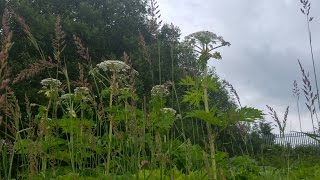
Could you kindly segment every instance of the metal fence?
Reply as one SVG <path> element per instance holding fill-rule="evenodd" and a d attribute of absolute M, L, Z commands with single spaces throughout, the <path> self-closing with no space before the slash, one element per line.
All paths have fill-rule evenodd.
<path fill-rule="evenodd" d="M 320 142 L 319 141 L 312 138 L 306 134 L 304 133 L 296 132 L 294 133 L 290 133 L 284 134 L 284 138 L 283 136 L 282 138 L 280 134 L 275 134 L 269 135 L 264 137 L 265 143 L 269 145 L 275 144 L 284 145 L 289 145 L 293 147 L 298 146 L 306 145 L 319 146 L 320 144 Z M 309 134 L 314 134 L 318 136 L 320 136 L 319 132 L 313 133 L 315 132 L 305 132 Z"/>

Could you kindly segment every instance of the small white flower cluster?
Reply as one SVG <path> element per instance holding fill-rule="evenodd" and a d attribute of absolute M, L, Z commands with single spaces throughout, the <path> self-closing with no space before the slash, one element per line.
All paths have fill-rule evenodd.
<path fill-rule="evenodd" d="M 138 76 L 139 76 L 139 72 L 134 69 L 133 68 L 132 73 L 133 75 Z"/>
<path fill-rule="evenodd" d="M 85 101 L 89 101 L 91 96 L 90 97 L 90 92 L 89 88 L 85 87 L 76 87 L 74 90 L 75 95 L 80 98 L 81 98 L 81 100 Z"/>
<path fill-rule="evenodd" d="M 98 64 L 97 65 L 98 68 L 103 70 L 103 71 L 120 72 L 126 72 L 130 69 L 130 65 L 129 67 L 125 62 L 117 60 L 108 60 L 104 61 Z"/>
<path fill-rule="evenodd" d="M 164 85 L 158 85 L 154 86 L 151 90 L 151 95 L 154 96 L 165 96 L 169 95 L 169 91 L 167 87 Z"/>
<path fill-rule="evenodd" d="M 178 119 L 182 119 L 182 118 L 181 114 L 177 114 L 176 117 Z"/>
<path fill-rule="evenodd" d="M 176 110 L 175 110 L 171 108 L 162 108 L 161 111 L 165 114 L 170 113 L 174 115 L 176 114 Z"/>
<path fill-rule="evenodd" d="M 46 87 L 57 88 L 61 86 L 62 84 L 60 81 L 60 80 L 55 79 L 51 78 L 48 78 L 41 80 L 40 84 Z"/>
<path fill-rule="evenodd" d="M 74 93 L 77 95 L 88 95 L 89 93 L 89 88 L 85 87 L 77 87 L 74 89 Z"/>
<path fill-rule="evenodd" d="M 60 98 L 63 100 L 68 100 L 73 98 L 74 96 L 74 94 L 72 93 L 66 93 L 68 94 L 63 94 Z"/>

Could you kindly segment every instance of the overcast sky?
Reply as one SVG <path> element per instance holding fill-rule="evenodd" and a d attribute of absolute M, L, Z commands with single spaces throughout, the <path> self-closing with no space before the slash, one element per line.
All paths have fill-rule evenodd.
<path fill-rule="evenodd" d="M 306 18 L 300 11 L 300 0 L 158 0 L 163 20 L 167 23 L 172 23 L 180 28 L 183 36 L 202 30 L 208 30 L 224 37 L 225 40 L 230 42 L 231 46 L 220 50 L 223 58 L 221 61 L 210 61 L 210 65 L 215 66 L 219 76 L 233 84 L 240 97 L 242 104 L 255 107 L 263 110 L 267 114 L 266 104 L 272 106 L 278 113 L 279 118 L 282 119 L 286 106 L 290 106 L 288 119 L 287 132 L 300 130 L 299 125 L 296 102 L 292 94 L 293 80 L 297 80 L 301 88 L 301 74 L 297 59 L 300 59 L 306 70 L 312 72 L 312 64 L 308 39 L 306 22 Z M 311 25 L 316 66 L 320 76 L 320 0 L 309 0 L 312 4 L 310 15 L 315 17 Z M 300 100 L 302 127 L 303 131 L 312 130 L 310 115 L 307 111 L 304 104 L 305 98 L 301 95 Z M 265 119 L 272 121 L 268 115 Z M 309 78 L 314 79 L 313 74 Z"/>

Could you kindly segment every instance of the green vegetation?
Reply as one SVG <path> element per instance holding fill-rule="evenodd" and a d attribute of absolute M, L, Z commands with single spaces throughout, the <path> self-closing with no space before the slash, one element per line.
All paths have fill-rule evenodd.
<path fill-rule="evenodd" d="M 232 45 L 220 36 L 208 31 L 195 32 L 181 41 L 179 28 L 159 21 L 159 11 L 156 1 L 126 0 L 84 0 L 70 1 L 54 0 L 38 1 L 21 0 L 17 1 L 0 1 L 0 10 L 2 14 L 0 61 L 0 179 L 191 179 L 303 179 L 315 179 L 320 176 L 319 163 L 319 147 L 309 146 L 290 147 L 273 144 L 266 146 L 264 136 L 272 136 L 270 123 L 265 122 L 262 111 L 252 107 L 242 106 L 238 95 L 233 86 L 218 76 L 212 68 L 208 67 L 208 61 L 222 59 L 221 54 L 215 50 Z M 276 118 L 283 137 L 288 109 L 282 123 Z M 275 118 L 277 113 L 270 107 Z M 311 96 L 313 102 L 317 96 Z"/>

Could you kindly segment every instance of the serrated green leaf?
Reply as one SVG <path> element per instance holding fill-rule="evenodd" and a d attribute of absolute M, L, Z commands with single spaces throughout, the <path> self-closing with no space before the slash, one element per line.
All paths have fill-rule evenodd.
<path fill-rule="evenodd" d="M 218 52 L 214 52 L 216 53 L 213 53 L 211 57 L 215 59 L 219 59 L 218 60 L 222 59 L 222 57 L 220 53 Z"/>
<path fill-rule="evenodd" d="M 256 120 L 263 119 L 263 115 L 264 115 L 261 110 L 256 109 L 251 107 L 244 107 L 239 110 L 239 115 L 240 113 L 241 119 L 239 120 L 244 121 L 246 121 L 251 122 Z"/>
<path fill-rule="evenodd" d="M 192 89 L 188 91 L 186 91 L 186 93 L 183 97 L 183 102 L 190 103 L 188 104 L 196 107 L 200 107 L 200 103 L 203 99 L 203 92 L 197 89 Z"/>
<path fill-rule="evenodd" d="M 217 79 L 216 81 L 216 79 L 212 77 L 208 77 L 207 80 L 207 84 L 208 90 L 215 91 L 219 90 L 218 89 Z"/>
<path fill-rule="evenodd" d="M 217 112 L 206 112 L 203 110 L 195 110 L 197 111 L 189 112 L 187 113 L 187 117 L 195 118 L 203 120 L 217 126 L 225 126 L 226 122 L 227 121 L 222 121 L 224 120 L 216 117 L 215 118 L 215 113 Z"/>
<path fill-rule="evenodd" d="M 191 76 L 185 76 L 187 77 L 183 78 L 179 84 L 181 85 L 190 86 L 195 86 L 196 84 L 196 83 L 192 78 Z"/>

